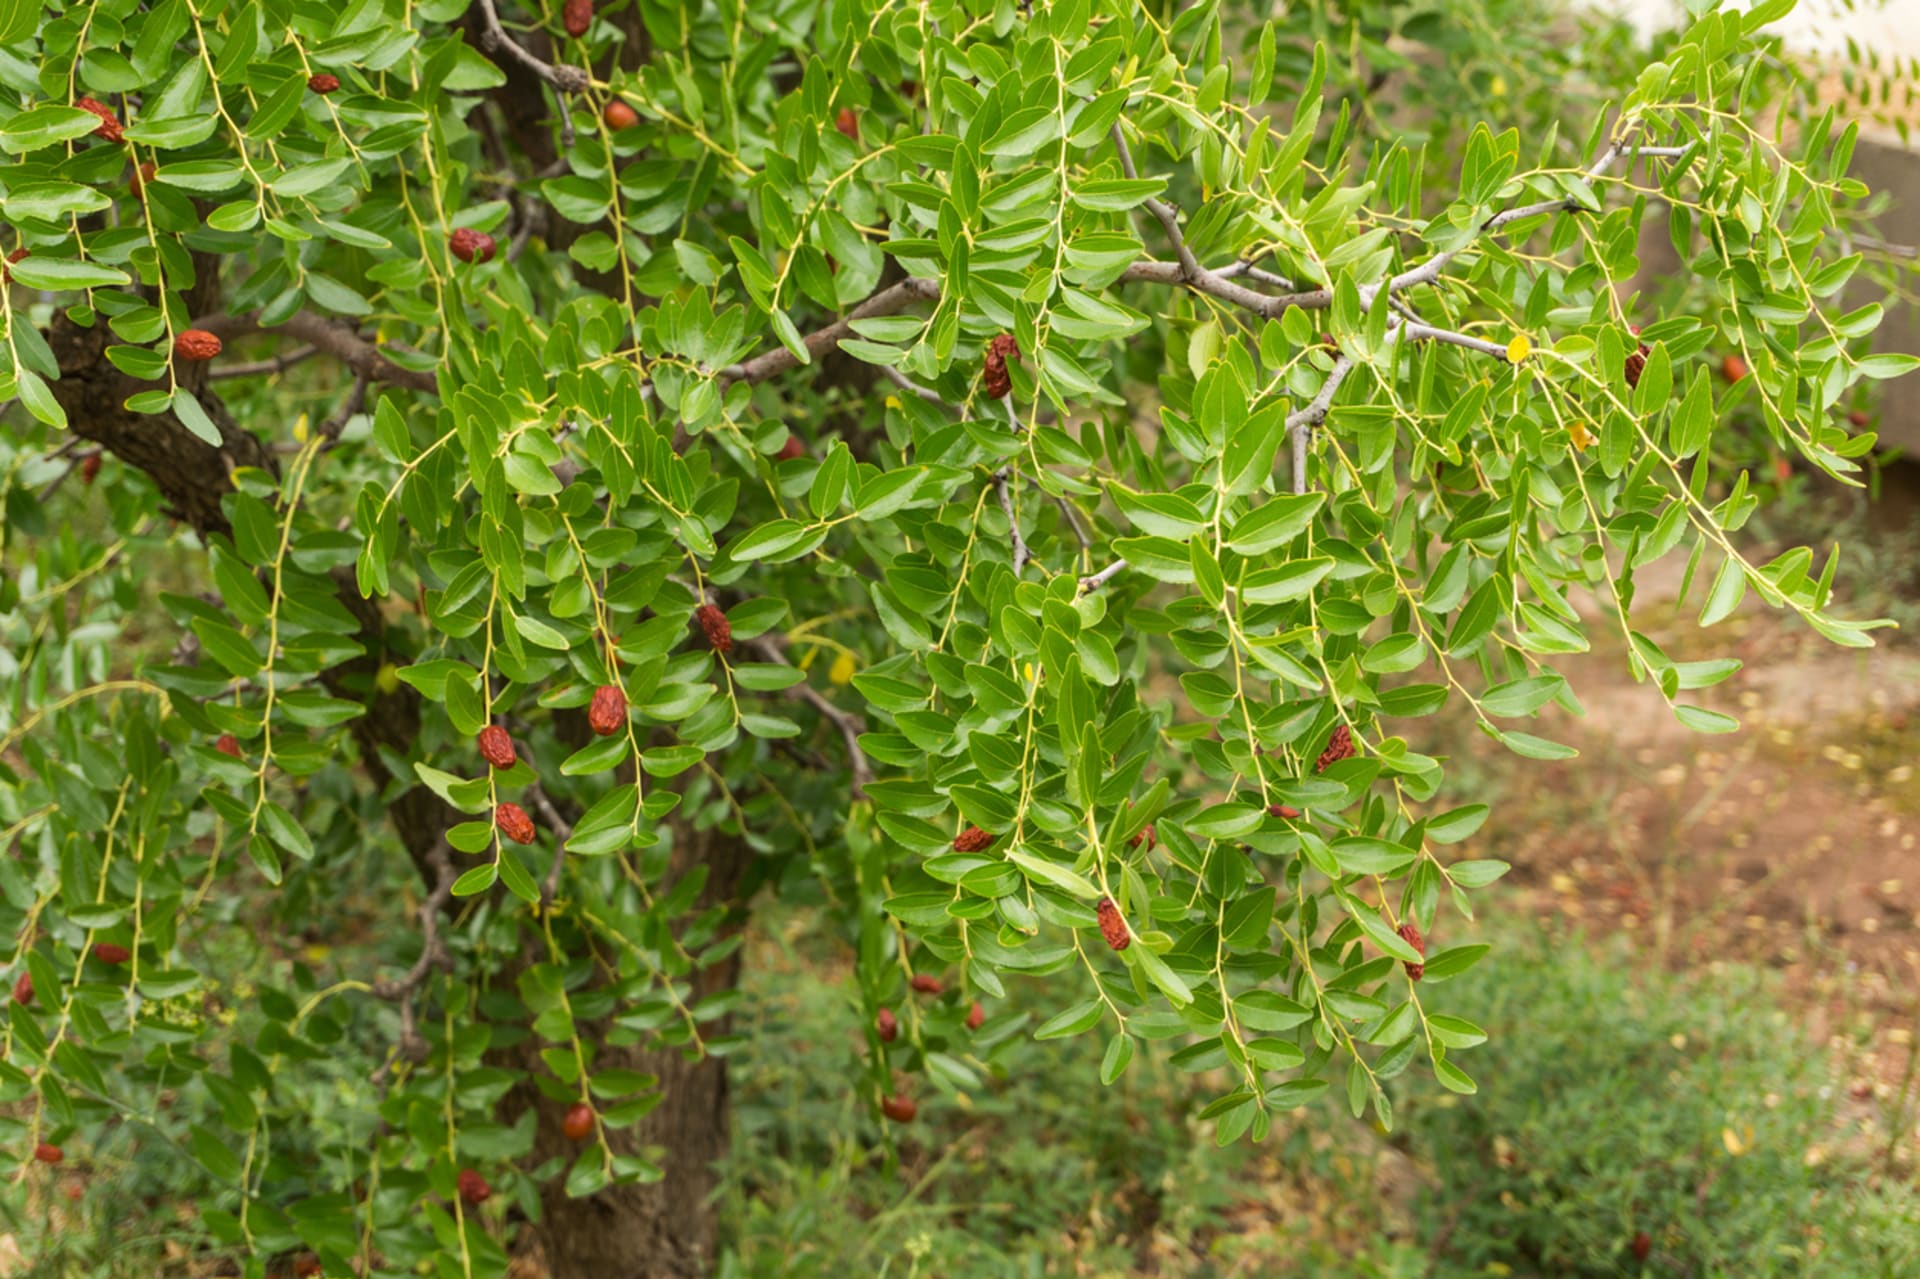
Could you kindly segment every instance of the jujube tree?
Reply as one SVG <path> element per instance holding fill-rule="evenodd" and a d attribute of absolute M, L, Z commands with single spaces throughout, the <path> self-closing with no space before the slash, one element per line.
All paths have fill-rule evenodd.
<path fill-rule="evenodd" d="M 1736 536 L 1759 497 L 1712 458 L 1717 426 L 1745 404 L 1775 449 L 1845 481 L 1874 440 L 1838 406 L 1913 361 L 1868 351 L 1880 308 L 1839 302 L 1864 263 L 1834 237 L 1866 192 L 1845 174 L 1855 132 L 1811 111 L 1761 32 L 1790 2 L 1698 15 L 1643 65 L 1613 33 L 1556 41 L 1531 3 L 1302 4 L 1271 20 L 1225 5 L 518 1 L 100 0 L 0 31 L 7 266 L 0 753 L 0 884 L 11 979 L 0 1130 L 22 1169 L 109 1148 L 194 1184 L 206 1236 L 258 1274 L 310 1253 L 326 1273 L 500 1275 L 511 1214 L 525 1214 L 555 1275 L 701 1274 L 714 1254 L 710 1164 L 726 1151 L 724 1064 L 749 902 L 792 896 L 851 948 L 846 1080 L 893 1142 L 946 1090 L 989 1088 L 997 1043 L 1101 1034 L 1107 1085 L 1148 1051 L 1198 1072 L 1221 1141 L 1250 1138 L 1324 1094 L 1391 1125 L 1387 1080 L 1413 1066 L 1468 1094 L 1482 1029 L 1447 1011 L 1445 982 L 1481 957 L 1461 925 L 1505 863 L 1470 843 L 1489 812 L 1402 734 L 1446 706 L 1519 755 L 1570 757 L 1534 719 L 1579 705 L 1552 661 L 1612 632 L 1656 703 L 1704 733 L 1736 726 L 1696 698 L 1738 663 L 1672 659 L 1631 620 L 1635 573 L 1675 554 L 1709 627 L 1753 594 L 1843 645 L 1867 645 L 1869 625 L 1829 613 L 1834 564 L 1802 549 L 1759 563 Z M 1662 228 L 1690 274 L 1655 307 L 1630 292 L 1643 229 Z M 358 968 L 311 946 L 351 924 L 377 933 Z M 1008 1011 L 1016 981 L 1044 1016 Z"/>

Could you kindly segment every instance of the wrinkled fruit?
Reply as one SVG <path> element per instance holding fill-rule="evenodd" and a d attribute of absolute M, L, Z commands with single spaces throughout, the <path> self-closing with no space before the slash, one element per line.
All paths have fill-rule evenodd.
<path fill-rule="evenodd" d="M 1100 931 L 1110 948 L 1116 951 L 1125 950 L 1131 943 L 1131 935 L 1116 905 L 1110 897 L 1101 897 L 1096 908 Z"/>
<path fill-rule="evenodd" d="M 466 263 L 484 263 L 491 260 L 496 250 L 496 242 L 492 236 L 470 228 L 458 228 L 449 237 L 449 251 L 457 258 Z"/>
<path fill-rule="evenodd" d="M 150 161 L 139 165 L 129 180 L 129 188 L 132 194 L 139 198 L 144 198 L 143 193 L 146 184 L 152 181 L 157 171 L 157 165 Z"/>
<path fill-rule="evenodd" d="M 309 1252 L 301 1256 L 294 1262 L 294 1274 L 297 1279 L 316 1279 L 323 1275 L 323 1267 L 318 1258 Z"/>
<path fill-rule="evenodd" d="M 1631 1242 L 1631 1249 L 1636 1259 L 1644 1261 L 1650 1254 L 1652 1246 L 1651 1238 L 1646 1232 L 1642 1231 L 1636 1233 Z"/>
<path fill-rule="evenodd" d="M 1010 335 L 1002 333 L 989 340 L 984 359 L 983 385 L 986 392 L 990 397 L 997 399 L 1006 397 L 1011 392 L 1011 376 L 1007 364 L 1008 358 L 1019 359 L 1020 353 L 1016 340 Z"/>
<path fill-rule="evenodd" d="M 102 455 L 98 450 L 87 455 L 81 462 L 80 469 L 82 479 L 85 484 L 92 485 L 97 477 L 102 465 Z"/>
<path fill-rule="evenodd" d="M 111 965 L 117 965 L 125 963 L 131 956 L 131 952 L 125 947 L 111 943 L 98 943 L 93 950 L 94 956 L 102 962 Z"/>
<path fill-rule="evenodd" d="M 89 97 L 81 96 L 74 101 L 74 106 L 97 117 L 101 122 L 93 131 L 93 135 L 115 143 L 123 141 L 123 129 L 114 111 L 105 104 Z"/>
<path fill-rule="evenodd" d="M 523 845 L 529 845 L 535 842 L 535 826 L 528 814 L 517 804 L 510 802 L 501 802 L 496 807 L 494 816 L 497 829 L 506 837 Z"/>
<path fill-rule="evenodd" d="M 478 1206 L 491 1197 L 491 1187 L 482 1175 L 472 1169 L 463 1169 L 458 1173 L 457 1184 L 459 1196 L 470 1206 Z"/>
<path fill-rule="evenodd" d="M 1721 371 L 1724 378 L 1730 383 L 1737 383 L 1746 377 L 1749 371 L 1749 367 L 1746 361 L 1739 355 L 1728 355 L 1722 362 Z"/>
<path fill-rule="evenodd" d="M 563 10 L 563 20 L 564 28 L 570 36 L 578 38 L 584 35 L 590 27 L 594 11 L 592 0 L 566 0 Z"/>
<path fill-rule="evenodd" d="M 1626 379 L 1630 387 L 1636 387 L 1644 369 L 1646 358 L 1650 353 L 1650 348 L 1642 341 L 1635 350 L 1626 357 L 1624 369 Z M 1641 328 L 1636 325 L 1632 327 L 1632 331 L 1637 337 Z"/>
<path fill-rule="evenodd" d="M 1329 738 L 1328 745 L 1316 761 L 1316 772 L 1323 771 L 1332 764 L 1351 757 L 1354 753 L 1350 729 L 1345 723 L 1335 726 Z"/>
<path fill-rule="evenodd" d="M 223 734 L 215 741 L 215 750 L 236 759 L 242 758 L 242 749 L 238 740 L 233 734 Z"/>
<path fill-rule="evenodd" d="M 965 853 L 982 851 L 992 845 L 996 836 L 975 825 L 969 825 L 953 839 L 952 848 L 956 851 Z"/>
<path fill-rule="evenodd" d="M 969 1031 L 977 1031 L 983 1023 L 985 1019 L 984 1009 L 980 1003 L 976 1001 L 971 1005 L 965 1024 Z"/>
<path fill-rule="evenodd" d="M 317 73 L 309 77 L 309 89 L 316 94 L 325 95 L 333 93 L 340 87 L 340 81 L 337 76 L 329 73 Z"/>
<path fill-rule="evenodd" d="M 881 1103 L 882 1112 L 889 1120 L 899 1123 L 911 1122 L 917 1116 L 917 1104 L 910 1098 L 897 1094 L 883 1099 Z"/>
<path fill-rule="evenodd" d="M 22 1005 L 27 1005 L 33 1002 L 35 991 L 30 973 L 23 970 L 19 975 L 13 987 L 12 996 L 14 1003 Z"/>
<path fill-rule="evenodd" d="M 1870 421 L 1870 415 L 1864 410 L 1857 409 L 1849 412 L 1848 417 L 1849 423 L 1856 427 L 1866 427 Z"/>
<path fill-rule="evenodd" d="M 30 250 L 25 247 L 20 247 L 8 254 L 5 259 L 7 264 L 16 263 L 30 255 Z M 0 280 L 10 284 L 12 280 L 11 272 L 0 266 Z"/>
<path fill-rule="evenodd" d="M 726 615 L 716 606 L 710 603 L 701 605 L 696 611 L 695 619 L 704 634 L 710 648 L 721 655 L 730 654 L 732 647 L 731 627 Z"/>
<path fill-rule="evenodd" d="M 1144 842 L 1146 851 L 1151 852 L 1157 847 L 1157 835 L 1153 824 L 1149 823 L 1139 832 L 1128 840 L 1129 848 L 1140 848 Z"/>
<path fill-rule="evenodd" d="M 603 121 L 608 128 L 616 132 L 633 127 L 639 123 L 639 117 L 636 111 L 624 101 L 614 100 L 607 105 L 603 112 Z"/>
<path fill-rule="evenodd" d="M 776 456 L 783 461 L 803 458 L 807 455 L 805 446 L 797 435 L 789 434 L 788 438 Z"/>
<path fill-rule="evenodd" d="M 596 688 L 588 709 L 588 723 L 591 730 L 598 736 L 611 736 L 623 730 L 628 724 L 628 703 L 623 689 L 617 685 L 604 685 Z"/>
<path fill-rule="evenodd" d="M 1423 956 L 1426 952 L 1426 942 L 1420 930 L 1413 920 L 1409 919 L 1400 924 L 1396 931 L 1416 952 Z M 1424 975 L 1424 964 L 1420 963 L 1403 961 L 1409 978 L 1414 981 L 1420 981 Z"/>
<path fill-rule="evenodd" d="M 1271 804 L 1268 808 L 1269 815 L 1276 818 L 1289 819 L 1297 819 L 1302 815 L 1300 810 L 1285 804 Z"/>
<path fill-rule="evenodd" d="M 594 1113 L 591 1107 L 584 1103 L 577 1103 L 568 1109 L 562 1121 L 562 1133 L 570 1140 L 576 1142 L 585 1141 L 594 1131 Z"/>
<path fill-rule="evenodd" d="M 943 991 L 943 985 L 939 979 L 929 974 L 916 974 L 911 979 L 910 985 L 914 990 L 924 994 L 937 995 Z"/>
<path fill-rule="evenodd" d="M 835 129 L 847 138 L 857 140 L 859 134 L 857 116 L 851 107 L 842 107 L 837 114 L 835 121 Z"/>
<path fill-rule="evenodd" d="M 217 335 L 204 330 L 189 329 L 177 334 L 173 348 L 176 359 L 189 362 L 200 362 L 209 361 L 221 353 L 223 343 Z"/>
<path fill-rule="evenodd" d="M 50 1165 L 62 1162 L 64 1156 L 62 1150 L 59 1146 L 43 1142 L 37 1144 L 34 1151 L 34 1158 L 39 1162 Z"/>
<path fill-rule="evenodd" d="M 515 766 L 517 757 L 512 738 L 503 727 L 489 724 L 481 730 L 477 738 L 478 752 L 491 767 L 498 769 L 509 769 Z"/>
<path fill-rule="evenodd" d="M 892 1043 L 897 1039 L 899 1028 L 898 1018 L 889 1008 L 881 1008 L 875 1019 L 876 1034 L 883 1043 Z"/>

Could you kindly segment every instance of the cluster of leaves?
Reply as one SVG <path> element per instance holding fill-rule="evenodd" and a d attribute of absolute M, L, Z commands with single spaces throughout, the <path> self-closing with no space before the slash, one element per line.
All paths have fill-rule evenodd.
<path fill-rule="evenodd" d="M 178 1151 L 208 1174 L 207 1227 L 253 1260 L 300 1247 L 372 1271 L 500 1272 L 481 1167 L 536 1216 L 542 1185 L 585 1196 L 664 1173 L 631 1136 L 662 1097 L 634 1049 L 725 1053 L 732 996 L 699 983 L 739 945 L 726 908 L 762 883 L 816 882 L 840 908 L 873 1030 L 869 1100 L 974 1084 L 968 1012 L 1019 974 L 1056 975 L 1060 1005 L 1043 1038 L 1107 1029 L 1102 1078 L 1124 1074 L 1142 1040 L 1234 1081 L 1206 1112 L 1229 1142 L 1329 1088 L 1391 1123 L 1386 1080 L 1420 1060 L 1461 1093 L 1481 1030 L 1426 998 L 1484 948 L 1446 945 L 1447 922 L 1503 863 L 1456 855 L 1487 809 L 1442 798 L 1444 761 L 1410 751 L 1392 724 L 1462 700 L 1491 737 L 1533 758 L 1571 751 L 1512 722 L 1578 704 L 1550 659 L 1587 647 L 1586 591 L 1629 636 L 1636 669 L 1692 728 L 1734 727 L 1681 695 L 1725 679 L 1734 662 L 1674 662 L 1630 626 L 1633 572 L 1682 549 L 1712 625 L 1752 591 L 1840 644 L 1867 644 L 1867 626 L 1826 613 L 1834 560 L 1748 561 L 1734 539 L 1756 498 L 1706 460 L 1726 399 L 1704 353 L 1740 349 L 1762 429 L 1813 467 L 1844 478 L 1872 443 L 1837 406 L 1911 362 L 1865 351 L 1879 311 L 1829 305 L 1864 262 L 1830 243 L 1860 185 L 1844 176 L 1855 134 L 1820 116 L 1789 147 L 1748 122 L 1778 75 L 1759 34 L 1790 0 L 1698 20 L 1568 137 L 1453 118 L 1426 138 L 1389 132 L 1368 92 L 1382 69 L 1453 111 L 1547 96 L 1548 79 L 1494 80 L 1389 52 L 1389 36 L 1451 42 L 1450 7 L 1316 5 L 1257 24 L 1210 2 L 1169 14 L 1125 3 L 611 6 L 574 36 L 560 7 L 491 1 L 101 0 L 6 37 L 2 215 L 25 251 L 7 277 L 8 517 L 6 728 L 0 763 L 0 914 L 32 996 L 10 1005 L 0 1086 L 7 1150 L 162 1126 L 160 1096 L 194 1115 Z M 304 900 L 365 869 L 386 812 L 421 879 L 387 978 L 279 963 L 238 981 L 230 1031 L 197 939 Z M 268 342 L 267 379 L 314 349 L 354 372 L 307 388 L 325 422 L 287 426 L 277 382 L 223 397 L 179 343 L 190 330 Z M 346 1053 L 374 1076 L 316 1182 L 283 1073 Z M 1643 223 L 1662 218 L 1709 301 L 1693 314 L 1634 315 L 1623 301 Z M 108 535 L 52 537 L 32 495 L 79 462 L 87 440 L 110 448 Z M 593 1112 L 578 1151 L 543 1140 L 528 1092 Z M 610 687 L 629 712 L 597 738 L 580 712 Z M 489 768 L 474 740 L 491 723 L 512 733 L 514 762 Z M 191 567 L 144 582 L 162 546 L 196 548 Z M 759 855 L 718 892 L 719 841 Z"/>

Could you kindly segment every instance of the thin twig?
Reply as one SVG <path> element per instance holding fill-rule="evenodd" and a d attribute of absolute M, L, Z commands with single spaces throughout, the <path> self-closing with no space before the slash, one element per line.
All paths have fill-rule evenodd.
<path fill-rule="evenodd" d="M 328 441 L 328 447 L 337 442 L 348 421 L 364 408 L 370 379 L 366 372 L 357 373 L 352 387 L 336 412 L 319 425 L 318 434 Z"/>
<path fill-rule="evenodd" d="M 208 373 L 209 380 L 225 380 L 247 377 L 277 374 L 319 353 L 319 347 L 309 344 L 275 356 L 270 359 L 217 367 Z"/>
<path fill-rule="evenodd" d="M 565 861 L 567 843 L 573 832 L 572 825 L 566 821 L 544 789 L 536 784 L 527 790 L 528 799 L 541 814 L 554 836 L 555 842 L 554 856 L 542 884 L 540 902 L 542 913 L 550 909 L 556 897 Z"/>
<path fill-rule="evenodd" d="M 881 374 L 900 388 L 928 402 L 945 405 L 945 400 L 935 390 L 921 385 L 891 366 L 879 365 Z"/>
<path fill-rule="evenodd" d="M 498 17 L 495 0 L 478 0 L 477 8 L 483 24 L 481 43 L 485 51 L 503 51 L 559 91 L 577 93 L 585 90 L 592 83 L 587 73 L 575 67 L 564 65 L 556 66 L 545 62 L 533 55 L 508 36 Z"/>
<path fill-rule="evenodd" d="M 370 983 L 370 992 L 377 998 L 399 1001 L 400 1033 L 394 1052 L 373 1075 L 374 1082 L 383 1086 L 396 1061 L 402 1058 L 412 1061 L 424 1060 L 428 1049 L 418 1033 L 415 1018 L 415 997 L 435 967 L 451 968 L 451 959 L 440 932 L 442 914 L 450 898 L 456 876 L 447 847 L 442 841 L 426 857 L 435 872 L 435 883 L 417 912 L 421 924 L 422 947 L 420 955 L 405 975 L 399 979 Z"/>
<path fill-rule="evenodd" d="M 858 801 L 866 798 L 865 786 L 874 780 L 874 774 L 858 738 L 865 730 L 864 720 L 842 709 L 804 680 L 786 689 L 789 696 L 805 701 L 840 731 L 848 754 L 852 797 Z M 762 634 L 747 643 L 770 662 L 791 666 L 784 637 Z"/>
<path fill-rule="evenodd" d="M 1122 558 L 1093 574 L 1082 578 L 1078 583 L 1082 594 L 1098 589 L 1128 567 L 1128 561 Z"/>
<path fill-rule="evenodd" d="M 1022 536 L 1010 491 L 1011 468 L 995 472 L 993 481 L 999 502 L 1008 520 L 1012 554 L 1012 568 L 1016 577 L 1020 576 L 1026 564 L 1031 558 L 1031 554 Z"/>

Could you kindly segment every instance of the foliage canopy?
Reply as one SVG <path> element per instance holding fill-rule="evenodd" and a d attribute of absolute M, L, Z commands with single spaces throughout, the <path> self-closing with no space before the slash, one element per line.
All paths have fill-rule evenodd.
<path fill-rule="evenodd" d="M 579 0 L 101 0 L 0 35 L 7 277 L 5 578 L 0 581 L 0 913 L 23 998 L 9 1006 L 0 1084 L 7 1151 L 111 1142 L 195 1169 L 206 1230 L 250 1264 L 302 1247 L 339 1272 L 500 1274 L 499 1205 L 683 1174 L 638 1140 L 663 1091 L 625 1049 L 725 1054 L 732 994 L 699 983 L 738 949 L 740 904 L 762 887 L 817 901 L 857 954 L 855 999 L 899 1022 L 851 1083 L 871 1099 L 978 1088 L 1008 1036 L 1105 1035 L 1104 1082 L 1149 1048 L 1213 1079 L 1223 1143 L 1327 1092 L 1392 1123 L 1381 1081 L 1416 1064 L 1465 1094 L 1482 1029 L 1446 1010 L 1445 984 L 1485 950 L 1446 939 L 1504 863 L 1463 851 L 1488 813 L 1400 734 L 1450 702 L 1522 756 L 1568 758 L 1536 718 L 1579 703 L 1552 663 L 1617 627 L 1650 693 L 1703 733 L 1736 727 L 1694 698 L 1738 663 L 1674 660 L 1631 627 L 1635 572 L 1677 554 L 1709 627 L 1753 593 L 1840 644 L 1867 645 L 1870 625 L 1828 613 L 1835 558 L 1749 559 L 1735 537 L 1760 498 L 1714 447 L 1736 407 L 1773 448 L 1845 480 L 1873 443 L 1837 406 L 1912 362 L 1867 350 L 1880 308 L 1840 303 L 1864 261 L 1835 237 L 1867 192 L 1845 174 L 1856 132 L 1812 111 L 1761 35 L 1791 0 L 1698 16 L 1647 59 L 1607 27 L 1560 40 L 1533 3 L 1302 4 L 1266 22 L 1222 3 L 607 3 L 573 36 Z M 275 931 L 339 915 L 356 888 L 377 972 L 282 943 Z M 1688 271 L 1650 303 L 1630 294 L 1644 230 L 1664 231 Z M 1044 977 L 1059 1011 L 1037 1027 L 991 1013 L 1011 977 Z M 529 1095 L 594 1111 L 588 1138 L 557 1149 Z M 511 734 L 511 765 L 489 768 L 475 741 L 488 724 Z M 493 1207 L 461 1193 L 462 1169 L 494 1179 Z M 723 877 L 710 852 L 750 852 Z"/>

